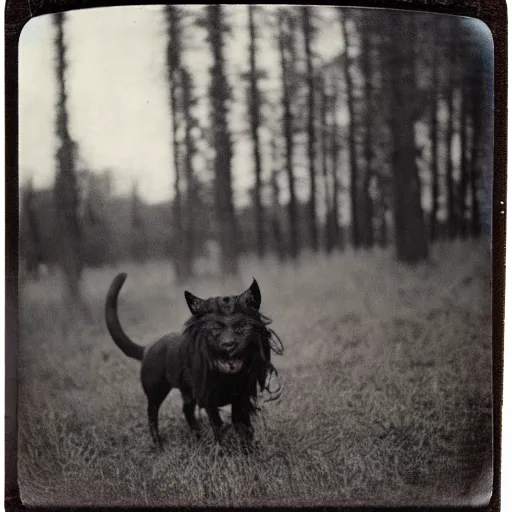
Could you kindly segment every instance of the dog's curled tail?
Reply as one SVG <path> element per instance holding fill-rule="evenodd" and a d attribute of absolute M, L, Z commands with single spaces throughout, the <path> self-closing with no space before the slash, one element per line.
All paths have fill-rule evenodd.
<path fill-rule="evenodd" d="M 107 327 L 110 334 L 116 344 L 122 351 L 126 355 L 131 358 L 142 361 L 144 354 L 144 347 L 135 343 L 126 335 L 119 322 L 117 311 L 117 301 L 118 295 L 127 277 L 127 273 L 119 273 L 114 279 L 111 284 L 106 298 L 105 313 Z"/>

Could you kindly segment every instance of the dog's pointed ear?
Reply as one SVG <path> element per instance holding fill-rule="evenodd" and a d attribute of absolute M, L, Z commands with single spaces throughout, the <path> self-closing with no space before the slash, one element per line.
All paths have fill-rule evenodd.
<path fill-rule="evenodd" d="M 253 277 L 253 281 L 249 289 L 244 292 L 239 296 L 241 301 L 245 306 L 253 308 L 259 310 L 261 303 L 261 294 L 259 286 L 256 280 Z"/>
<path fill-rule="evenodd" d="M 187 291 L 185 291 L 184 294 L 187 304 L 192 314 L 195 315 L 201 312 L 202 311 L 205 300 L 198 297 Z"/>

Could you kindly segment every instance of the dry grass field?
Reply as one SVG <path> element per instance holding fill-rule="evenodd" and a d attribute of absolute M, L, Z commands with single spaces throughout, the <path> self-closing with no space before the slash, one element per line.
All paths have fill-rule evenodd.
<path fill-rule="evenodd" d="M 189 315 L 181 287 L 174 286 L 169 264 L 161 263 L 86 271 L 84 286 L 94 319 L 90 322 L 69 317 L 60 297 L 60 283 L 55 275 L 25 283 L 21 292 L 19 362 L 19 471 L 22 500 L 29 505 L 203 506 L 480 504 L 489 499 L 490 484 L 486 485 L 492 458 L 491 320 L 490 255 L 484 242 L 467 241 L 435 245 L 429 262 L 413 268 L 398 264 L 391 250 L 341 254 L 302 261 L 297 267 L 244 260 L 240 280 L 222 282 L 211 277 L 197 278 L 185 287 L 200 296 L 240 293 L 248 287 L 254 275 L 263 293 L 262 311 L 274 320 L 272 326 L 281 337 L 286 351 L 274 360 L 284 389 L 280 400 L 264 404 L 255 428 L 259 449 L 247 456 L 234 450 L 217 453 L 205 415 L 201 412 L 204 434 L 199 442 L 189 432 L 181 412 L 179 394 L 174 390 L 160 409 L 164 448 L 159 454 L 152 446 L 146 422 L 146 404 L 139 380 L 139 363 L 125 357 L 109 338 L 103 317 L 104 298 L 111 280 L 118 271 L 127 271 L 128 278 L 120 296 L 120 320 L 131 337 L 145 345 L 166 331 L 179 329 Z M 221 414 L 229 419 L 229 406 Z"/>

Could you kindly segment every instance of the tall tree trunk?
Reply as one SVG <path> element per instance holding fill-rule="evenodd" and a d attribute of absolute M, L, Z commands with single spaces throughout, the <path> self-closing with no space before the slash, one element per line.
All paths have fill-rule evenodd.
<path fill-rule="evenodd" d="M 280 194 L 279 181 L 278 182 L 279 170 L 273 167 L 270 181 L 272 202 L 271 218 L 271 222 L 275 246 L 275 248 L 279 261 L 285 261 L 285 246 L 284 248 L 282 233 L 280 219 L 280 202 L 279 198 Z M 275 165 L 278 161 L 277 148 L 275 142 L 275 137 L 272 137 L 271 144 L 271 153 L 273 165 Z"/>
<path fill-rule="evenodd" d="M 276 250 L 279 261 L 284 261 L 286 256 L 283 241 L 279 212 L 279 185 L 277 177 L 279 172 L 275 169 L 272 173 L 272 179 L 271 183 L 272 189 L 272 193 L 274 208 L 272 215 L 271 221 L 274 239 L 276 246 Z"/>
<path fill-rule="evenodd" d="M 134 261 L 141 262 L 146 259 L 147 251 L 147 240 L 146 231 L 140 209 L 140 199 L 139 199 L 137 183 L 134 183 L 132 190 L 131 219 L 131 228 L 132 232 L 131 241 L 132 257 Z"/>
<path fill-rule="evenodd" d="M 380 223 L 379 236 L 379 244 L 382 248 L 386 248 L 388 244 L 388 235 L 387 216 L 388 208 L 386 198 L 385 188 L 384 183 L 384 179 L 382 175 L 378 175 L 378 182 L 379 219 Z"/>
<path fill-rule="evenodd" d="M 329 139 L 329 131 L 327 122 L 328 100 L 325 81 L 322 76 L 320 81 L 321 87 L 321 102 L 320 106 L 321 114 L 321 144 L 322 172 L 324 185 L 325 217 L 324 231 L 325 249 L 327 254 L 331 253 L 333 249 L 333 223 L 332 219 L 333 213 L 331 203 L 328 163 L 329 151 L 328 143 Z"/>
<path fill-rule="evenodd" d="M 438 62 L 437 47 L 432 48 L 433 55 L 432 68 L 432 81 L 431 85 L 432 91 L 432 95 L 430 109 L 430 137 L 432 150 L 431 155 L 432 185 L 431 191 L 432 199 L 432 204 L 430 224 L 430 236 L 433 241 L 437 238 L 438 224 L 437 218 L 439 207 L 439 177 L 438 154 L 438 89 L 439 85 L 438 74 Z"/>
<path fill-rule="evenodd" d="M 390 105 L 390 67 L 388 61 L 388 46 L 385 39 L 386 34 L 385 29 L 377 38 L 378 43 L 373 48 L 375 54 L 374 77 L 377 84 L 374 97 L 384 104 L 384 110 L 381 111 L 378 121 L 379 129 L 375 132 L 378 135 L 386 132 L 386 123 L 385 119 L 390 115 L 390 111 L 394 106 Z M 381 168 L 376 168 L 374 174 L 376 187 L 376 197 L 374 204 L 376 210 L 375 215 L 378 227 L 374 233 L 378 238 L 378 243 L 381 248 L 387 248 L 389 239 L 387 216 L 389 211 L 388 196 L 388 189 L 386 175 L 387 173 Z M 378 139 L 374 146 L 377 152 L 383 150 L 391 144 L 385 138 Z"/>
<path fill-rule="evenodd" d="M 362 31 L 362 70 L 364 78 L 364 93 L 365 99 L 364 122 L 364 152 L 365 168 L 363 184 L 361 196 L 361 241 L 364 247 L 368 248 L 373 246 L 373 203 L 370 193 L 370 184 L 373 173 L 372 166 L 373 153 L 372 142 L 372 128 L 374 121 L 372 75 L 372 68 L 371 55 L 372 49 L 369 31 L 370 27 L 365 26 L 365 30 Z"/>
<path fill-rule="evenodd" d="M 285 33 L 287 20 L 284 12 L 280 10 L 279 17 L 279 44 L 282 73 L 282 82 L 283 92 L 282 97 L 283 119 L 283 129 L 285 141 L 286 165 L 289 193 L 288 214 L 290 234 L 290 243 L 289 247 L 290 255 L 293 259 L 297 259 L 299 242 L 298 237 L 296 188 L 294 170 L 294 151 L 293 128 L 293 120 L 291 106 L 290 62 L 287 56 L 287 46 L 289 46 L 290 38 L 287 38 Z"/>
<path fill-rule="evenodd" d="M 344 75 L 346 83 L 346 91 L 349 122 L 348 147 L 349 152 L 350 174 L 350 189 L 352 243 L 355 249 L 359 248 L 361 244 L 359 221 L 358 203 L 357 199 L 358 185 L 357 181 L 358 171 L 355 134 L 356 130 L 355 113 L 355 103 L 353 89 L 353 82 L 350 71 L 350 60 L 349 53 L 350 43 L 347 28 L 347 17 L 343 7 L 339 7 L 339 12 L 343 39 L 345 48 L 343 61 L 344 69 Z"/>
<path fill-rule="evenodd" d="M 34 192 L 31 179 L 24 191 L 22 198 L 20 239 L 24 246 L 23 253 L 26 259 L 25 263 L 27 272 L 33 277 L 38 278 L 39 272 L 39 266 L 43 259 L 42 243 L 37 218 L 37 213 L 34 204 Z"/>
<path fill-rule="evenodd" d="M 231 173 L 232 145 L 227 119 L 228 109 L 227 104 L 230 98 L 230 89 L 225 72 L 224 46 L 223 37 L 224 33 L 222 5 L 207 5 L 207 14 L 209 41 L 213 57 L 213 64 L 211 68 L 211 75 L 210 94 L 212 109 L 212 123 L 215 152 L 215 190 L 216 212 L 221 252 L 221 271 L 223 276 L 238 275 L 238 259 L 237 228 L 233 202 L 232 179 Z"/>
<path fill-rule="evenodd" d="M 262 181 L 261 174 L 262 170 L 261 161 L 261 152 L 259 132 L 259 128 L 261 123 L 260 116 L 260 109 L 261 101 L 258 80 L 258 73 L 256 63 L 256 50 L 257 52 L 256 39 L 257 36 L 254 15 L 255 5 L 248 5 L 249 25 L 250 43 L 249 47 L 250 63 L 250 117 L 251 135 L 253 143 L 253 154 L 255 169 L 255 180 L 254 199 L 257 252 L 260 259 L 264 257 L 265 251 L 265 237 L 263 208 L 261 198 Z"/>
<path fill-rule="evenodd" d="M 481 223 L 481 216 L 478 195 L 478 183 L 480 179 L 479 165 L 480 163 L 480 142 L 482 130 L 481 98 L 479 90 L 483 89 L 482 79 L 472 81 L 471 115 L 472 125 L 471 162 L 470 169 L 471 205 L 471 233 L 473 237 L 478 237 L 481 233 L 482 228 Z"/>
<path fill-rule="evenodd" d="M 302 21 L 307 72 L 306 76 L 308 92 L 308 110 L 307 133 L 307 145 L 309 172 L 310 189 L 309 206 L 309 217 L 308 222 L 311 247 L 315 253 L 318 249 L 318 232 L 316 208 L 316 151 L 315 128 L 315 98 L 314 75 L 312 57 L 311 41 L 312 37 L 311 14 L 309 6 L 302 6 Z"/>
<path fill-rule="evenodd" d="M 68 127 L 67 94 L 65 85 L 66 63 L 63 25 L 64 21 L 64 13 L 56 13 L 54 18 L 57 31 L 55 43 L 57 56 L 57 70 L 58 96 L 56 126 L 58 141 L 58 147 L 56 155 L 57 163 L 57 172 L 54 189 L 54 195 L 57 217 L 62 238 L 60 254 L 60 262 L 65 274 L 69 294 L 74 303 L 86 311 L 85 304 L 81 296 L 80 283 L 83 267 L 81 240 L 81 232 L 79 220 L 79 193 L 75 165 L 77 148 L 75 142 L 71 139 Z"/>
<path fill-rule="evenodd" d="M 184 224 L 185 239 L 183 257 L 183 273 L 185 278 L 190 278 L 193 274 L 195 254 L 195 245 L 196 227 L 195 222 L 197 217 L 196 182 L 193 159 L 195 152 L 195 148 L 192 133 L 195 123 L 191 110 L 196 101 L 192 98 L 193 87 L 192 78 L 190 72 L 183 67 L 182 72 L 183 98 L 183 112 L 185 123 L 185 163 L 184 167 L 186 182 L 186 199 L 183 210 L 185 219 Z"/>
<path fill-rule="evenodd" d="M 393 168 L 396 246 L 398 260 L 412 264 L 428 258 L 428 248 L 421 202 L 421 192 L 419 175 L 416 160 L 416 147 L 414 127 L 416 113 L 414 107 L 416 94 L 415 57 L 415 32 L 414 21 L 404 16 L 400 21 L 400 32 L 410 44 L 404 46 L 401 40 L 391 42 L 390 52 L 391 56 L 389 74 L 391 81 L 392 105 L 398 105 L 403 107 L 392 109 L 391 129 L 394 149 Z"/>
<path fill-rule="evenodd" d="M 451 239 L 455 237 L 457 233 L 457 217 L 455 203 L 455 188 L 453 174 L 453 157 L 452 144 L 454 132 L 454 69 L 456 58 L 456 45 L 451 39 L 449 49 L 449 64 L 447 68 L 448 76 L 447 96 L 448 114 L 446 133 L 446 157 L 447 161 L 446 166 L 447 207 L 448 232 Z"/>
<path fill-rule="evenodd" d="M 461 97 L 460 120 L 460 164 L 459 201 L 459 211 L 460 233 L 462 237 L 466 237 L 468 234 L 467 207 L 468 179 L 468 157 L 467 153 L 468 149 L 468 142 L 467 137 L 468 133 L 468 87 L 463 78 L 461 85 Z"/>
<path fill-rule="evenodd" d="M 167 59 L 168 75 L 170 91 L 170 102 L 172 126 L 171 125 L 174 174 L 174 193 L 173 210 L 174 244 L 173 257 L 175 269 L 175 277 L 178 282 L 183 282 L 185 277 L 183 272 L 184 250 L 184 238 L 181 189 L 180 146 L 178 138 L 178 94 L 180 79 L 181 53 L 180 15 L 177 7 L 172 5 L 166 5 L 165 10 L 168 37 L 167 40 Z"/>
<path fill-rule="evenodd" d="M 339 177 L 339 150 L 337 116 L 337 89 L 335 80 L 334 78 L 331 99 L 331 107 L 330 105 L 331 115 L 330 138 L 331 153 L 332 207 L 332 226 L 333 246 L 343 250 L 344 244 L 339 222 L 339 192 L 340 188 Z"/>

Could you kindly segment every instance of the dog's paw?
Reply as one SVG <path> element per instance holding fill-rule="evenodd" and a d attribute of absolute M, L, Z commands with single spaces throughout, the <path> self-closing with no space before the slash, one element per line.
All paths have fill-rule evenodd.
<path fill-rule="evenodd" d="M 161 438 L 159 437 L 157 438 L 152 440 L 152 442 L 150 446 L 150 451 L 154 453 L 161 453 L 163 450 L 163 443 Z"/>
<path fill-rule="evenodd" d="M 213 429 L 213 435 L 215 442 L 219 444 L 225 439 L 229 426 L 228 424 L 223 424 Z"/>

